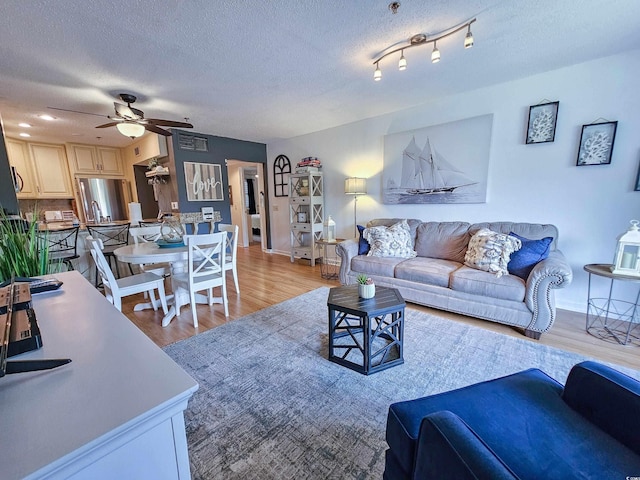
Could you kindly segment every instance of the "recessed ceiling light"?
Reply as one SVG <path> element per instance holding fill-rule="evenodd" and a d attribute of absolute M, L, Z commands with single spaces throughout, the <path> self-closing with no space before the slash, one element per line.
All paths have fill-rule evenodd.
<path fill-rule="evenodd" d="M 33 126 L 27 123 L 21 122 L 23 123 L 19 123 L 19 126 L 25 128 L 30 128 Z"/>
<path fill-rule="evenodd" d="M 27 133 L 22 132 L 22 133 L 19 134 L 19 136 L 24 137 L 30 137 L 31 135 Z"/>
<path fill-rule="evenodd" d="M 47 114 L 41 114 L 43 115 L 39 115 L 39 119 L 40 118 L 44 120 L 51 121 L 56 119 L 56 118 L 51 116 Z"/>

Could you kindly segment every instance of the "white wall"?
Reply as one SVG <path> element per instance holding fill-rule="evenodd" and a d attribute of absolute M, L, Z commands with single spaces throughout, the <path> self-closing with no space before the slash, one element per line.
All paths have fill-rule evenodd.
<path fill-rule="evenodd" d="M 353 198 L 343 194 L 344 177 L 359 176 L 368 178 L 368 194 L 358 200 L 358 224 L 377 217 L 404 217 L 435 221 L 459 220 L 473 223 L 483 221 L 512 221 L 556 224 L 560 232 L 559 247 L 566 255 L 573 269 L 575 279 L 570 287 L 555 292 L 558 307 L 579 311 L 586 310 L 587 277 L 582 267 L 588 263 L 611 263 L 617 236 L 627 229 L 629 220 L 640 217 L 640 193 L 634 190 L 640 155 L 640 93 L 638 81 L 640 77 L 640 49 L 625 53 L 450 97 L 402 111 L 274 143 L 268 145 L 269 171 L 273 171 L 273 159 L 280 154 L 288 155 L 295 169 L 295 163 L 305 156 L 316 156 L 322 160 L 325 179 L 325 212 L 335 219 L 339 236 L 353 237 Z M 383 167 L 383 144 L 385 135 L 488 113 L 494 114 L 488 182 L 487 203 L 446 205 L 385 205 L 381 203 L 381 171 Z M 601 118 L 619 121 L 611 165 L 575 166 L 581 127 Z M 524 140 L 529 106 L 544 100 L 560 101 L 555 143 L 525 145 Z M 273 251 L 289 254 L 287 197 L 270 197 Z M 624 294 L 632 292 L 630 285 L 623 285 Z"/>

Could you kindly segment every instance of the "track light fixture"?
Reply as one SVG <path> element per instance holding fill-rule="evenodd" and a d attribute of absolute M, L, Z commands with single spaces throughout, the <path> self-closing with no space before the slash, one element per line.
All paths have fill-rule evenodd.
<path fill-rule="evenodd" d="M 434 47 L 431 55 L 431 59 L 432 63 L 436 63 L 440 61 L 441 57 L 440 52 L 436 45 L 436 43 L 434 40 Z"/>
<path fill-rule="evenodd" d="M 414 35 L 409 39 L 408 44 L 397 47 L 387 51 L 390 47 L 384 50 L 382 54 L 375 59 L 373 63 L 375 65 L 374 78 L 375 81 L 381 81 L 382 73 L 379 66 L 379 62 L 388 56 L 401 51 L 400 59 L 398 65 L 399 70 L 405 70 L 407 66 L 407 62 L 404 53 L 405 49 L 421 46 L 433 43 L 433 49 L 431 55 L 431 59 L 432 63 L 436 63 L 440 61 L 441 55 L 439 50 L 436 45 L 437 41 L 450 36 L 466 28 L 467 32 L 464 39 L 464 49 L 472 48 L 474 44 L 474 39 L 471 30 L 471 24 L 475 22 L 476 17 L 463 23 L 450 28 L 440 33 L 431 36 L 421 33 Z"/>
<path fill-rule="evenodd" d="M 382 73 L 377 63 L 376 64 L 376 69 L 374 72 L 374 80 L 376 81 L 380 81 L 382 76 Z"/>
<path fill-rule="evenodd" d="M 407 66 L 407 62 L 404 56 L 404 55 L 403 51 L 402 51 L 398 66 L 399 70 L 401 71 L 406 70 Z"/>

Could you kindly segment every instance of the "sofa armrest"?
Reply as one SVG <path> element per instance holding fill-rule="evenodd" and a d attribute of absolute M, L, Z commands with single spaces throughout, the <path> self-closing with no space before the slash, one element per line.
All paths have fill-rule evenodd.
<path fill-rule="evenodd" d="M 413 479 L 441 479 L 446 478 L 488 480 L 512 480 L 518 478 L 466 423 L 453 413 L 448 411 L 440 411 L 427 416 L 422 420 L 416 452 L 416 461 Z"/>
<path fill-rule="evenodd" d="M 351 281 L 349 275 L 351 268 L 351 259 L 358 255 L 358 239 L 348 239 L 337 244 L 335 249 L 337 256 L 341 258 L 341 263 L 339 273 L 340 282 L 344 285 L 348 285 Z"/>
<path fill-rule="evenodd" d="M 562 397 L 567 405 L 613 437 L 640 455 L 640 381 L 632 378 L 607 366 L 591 361 L 585 361 L 574 366 L 568 376 Z"/>
<path fill-rule="evenodd" d="M 561 250 L 553 250 L 546 259 L 541 261 L 533 268 L 526 282 L 525 301 L 526 306 L 533 312 L 532 320 L 527 329 L 539 332 L 547 331 L 553 323 L 556 315 L 554 299 L 551 290 L 564 287 L 570 284 L 572 280 L 572 270 Z"/>

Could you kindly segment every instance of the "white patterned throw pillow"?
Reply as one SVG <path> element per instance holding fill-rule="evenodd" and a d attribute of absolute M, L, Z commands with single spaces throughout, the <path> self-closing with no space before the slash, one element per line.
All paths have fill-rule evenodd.
<path fill-rule="evenodd" d="M 511 254 L 521 248 L 521 244 L 520 240 L 510 235 L 499 233 L 483 228 L 473 235 L 469 242 L 468 248 L 465 255 L 464 264 L 469 267 L 493 273 L 498 277 L 508 273 L 507 266 L 509 262 Z"/>
<path fill-rule="evenodd" d="M 370 245 L 370 250 L 366 255 L 380 257 L 390 257 L 411 258 L 417 255 L 413 248 L 413 243 L 410 228 L 406 220 L 404 220 L 389 227 L 383 226 L 378 226 L 365 229 L 363 235 Z"/>

